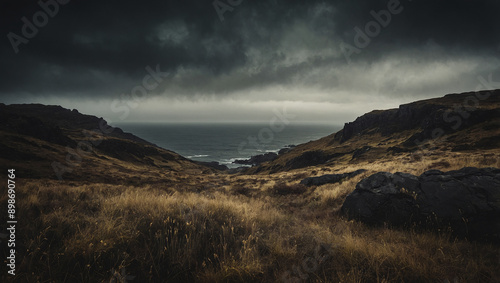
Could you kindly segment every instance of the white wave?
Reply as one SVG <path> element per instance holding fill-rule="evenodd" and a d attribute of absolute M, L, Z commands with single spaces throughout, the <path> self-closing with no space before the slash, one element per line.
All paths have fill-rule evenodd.
<path fill-rule="evenodd" d="M 196 155 L 192 156 L 188 156 L 187 158 L 198 158 L 209 157 L 209 155 Z"/>
<path fill-rule="evenodd" d="M 220 164 L 233 164 L 233 162 L 239 159 L 242 159 L 240 158 L 231 158 L 229 159 L 224 159 L 219 161 Z"/>

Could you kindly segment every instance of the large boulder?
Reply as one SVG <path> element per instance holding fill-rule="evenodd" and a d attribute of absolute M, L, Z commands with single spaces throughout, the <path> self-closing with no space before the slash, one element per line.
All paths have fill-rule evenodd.
<path fill-rule="evenodd" d="M 482 239 L 500 242 L 500 169 L 492 168 L 485 168 L 481 169 L 469 167 L 454 171 L 444 172 L 436 170 L 427 171 L 418 177 L 410 174 L 379 172 L 359 182 L 354 190 L 346 199 L 342 207 L 342 211 L 350 219 L 356 219 L 368 224 L 378 225 L 387 224 L 394 226 L 413 226 L 435 229 L 451 229 L 456 235 L 474 239 Z"/>

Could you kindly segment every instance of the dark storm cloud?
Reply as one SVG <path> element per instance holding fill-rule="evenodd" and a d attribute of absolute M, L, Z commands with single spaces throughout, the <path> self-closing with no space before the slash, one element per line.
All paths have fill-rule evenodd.
<path fill-rule="evenodd" d="M 362 72 L 375 74 L 380 65 L 390 64 L 408 71 L 415 65 L 440 62 L 444 65 L 464 59 L 463 67 L 471 62 L 479 65 L 498 55 L 500 48 L 500 22 L 496 18 L 500 5 L 499 1 L 417 1 L 401 0 L 402 13 L 392 16 L 391 22 L 359 53 L 352 56 L 352 62 L 349 66 L 339 46 L 341 42 L 354 45 L 355 27 L 364 28 L 373 18 L 370 12 L 386 9 L 389 1 L 256 1 L 244 0 L 230 11 L 224 13 L 224 21 L 220 20 L 212 1 L 131 1 L 127 0 L 89 1 L 73 0 L 66 4 L 60 4 L 58 13 L 47 22 L 29 42 L 18 45 L 19 53 L 15 53 L 7 35 L 12 32 L 22 37 L 22 16 L 32 21 L 34 13 L 41 10 L 40 5 L 32 1 L 3 0 L 1 6 L 0 32 L 3 37 L 0 56 L 0 94 L 4 97 L 17 97 L 21 94 L 37 96 L 52 95 L 69 98 L 74 97 L 112 98 L 138 84 L 146 74 L 145 67 L 159 65 L 162 71 L 171 73 L 164 84 L 154 92 L 166 96 L 221 95 L 261 89 L 275 85 L 310 87 L 328 90 L 342 90 L 359 87 L 359 92 L 373 88 L 372 80 L 357 76 Z M 399 90 L 399 80 L 396 76 L 379 87 L 380 91 Z M 463 70 L 479 72 L 486 71 L 479 66 Z M 416 91 L 431 91 L 435 89 L 431 80 L 428 87 Z M 487 71 L 498 71 L 498 66 L 488 66 Z M 472 88 L 464 83 L 464 88 Z"/>
<path fill-rule="evenodd" d="M 438 44 L 446 46 L 460 45 L 466 47 L 473 47 L 488 48 L 492 46 L 498 48 L 499 39 L 494 34 L 500 30 L 500 23 L 497 19 L 497 13 L 500 6 L 499 1 L 469 1 L 465 0 L 451 1 L 419 1 L 401 0 L 402 12 L 396 16 L 387 31 L 382 33 L 379 40 L 388 43 L 420 45 L 429 39 L 434 39 Z M 388 1 L 344 1 L 337 7 L 342 11 L 348 11 L 340 14 L 343 18 L 338 20 L 338 30 L 342 35 L 344 31 L 350 31 L 354 25 L 360 26 L 368 21 L 372 20 L 369 11 L 377 11 L 387 8 Z"/>

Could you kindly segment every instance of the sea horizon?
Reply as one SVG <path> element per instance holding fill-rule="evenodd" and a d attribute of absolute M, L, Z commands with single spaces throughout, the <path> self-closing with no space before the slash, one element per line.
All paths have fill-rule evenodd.
<path fill-rule="evenodd" d="M 193 161 L 214 162 L 233 168 L 239 167 L 243 165 L 232 163 L 236 160 L 245 160 L 253 156 L 270 152 L 278 153 L 281 149 L 319 139 L 334 133 L 341 129 L 340 125 L 321 123 L 297 122 L 279 127 L 271 127 L 269 123 L 257 122 L 207 122 L 203 123 L 185 122 L 169 122 L 165 123 L 157 122 L 121 122 L 112 125 L 165 149 L 173 151 Z"/>

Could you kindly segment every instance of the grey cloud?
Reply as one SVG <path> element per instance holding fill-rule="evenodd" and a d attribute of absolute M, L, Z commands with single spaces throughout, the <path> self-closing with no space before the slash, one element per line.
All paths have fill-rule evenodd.
<path fill-rule="evenodd" d="M 387 8 L 388 1 L 246 1 L 224 14 L 225 21 L 221 22 L 210 1 L 73 1 L 61 6 L 58 14 L 48 22 L 28 44 L 21 44 L 19 54 L 15 55 L 6 35 L 11 31 L 21 35 L 22 17 L 30 18 L 40 7 L 35 2 L 7 0 L 1 4 L 0 31 L 4 36 L 0 50 L 0 95 L 5 101 L 29 102 L 27 97 L 52 95 L 68 98 L 85 96 L 94 99 L 111 99 L 140 83 L 145 74 L 144 67 L 160 65 L 163 71 L 172 73 L 162 85 L 154 91 L 154 95 L 195 98 L 201 96 L 228 97 L 247 92 L 249 100 L 263 99 L 262 95 L 251 96 L 259 91 L 280 87 L 306 89 L 323 92 L 330 100 L 353 99 L 361 93 L 377 93 L 390 97 L 399 95 L 419 97 L 475 88 L 477 74 L 498 73 L 498 68 L 490 64 L 500 51 L 500 23 L 497 19 L 500 3 L 492 0 L 400 1 L 403 10 L 400 14 L 392 16 L 390 24 L 382 30 L 360 54 L 352 55 L 352 64 L 348 65 L 340 48 L 340 42 L 353 43 L 355 26 L 362 28 L 373 19 L 371 12 Z M 443 69 L 434 77 L 427 77 L 421 72 L 429 70 L 429 66 Z M 316 99 L 313 95 L 307 99 L 297 94 L 288 100 Z M 280 94 L 266 94 L 269 99 L 283 99 Z M 456 74 L 449 74 L 451 65 L 455 67 Z M 405 75 L 416 76 L 413 80 Z M 434 80 L 441 75 L 442 81 Z"/>

